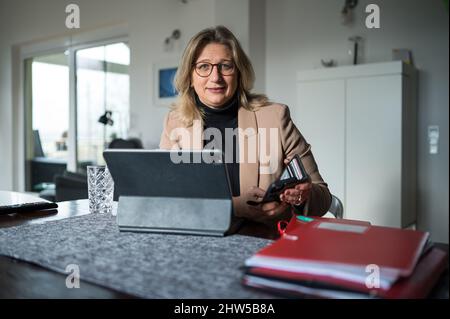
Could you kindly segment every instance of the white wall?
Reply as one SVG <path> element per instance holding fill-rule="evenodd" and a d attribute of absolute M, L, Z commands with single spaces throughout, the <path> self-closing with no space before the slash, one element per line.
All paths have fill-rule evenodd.
<path fill-rule="evenodd" d="M 250 0 L 249 7 L 250 5 L 249 28 L 250 39 L 249 46 L 249 55 L 254 68 L 256 79 L 255 78 L 254 92 L 259 93 L 265 93 L 266 91 L 265 85 L 266 73 L 266 5 L 266 1 L 256 0 Z"/>
<path fill-rule="evenodd" d="M 228 27 L 240 41 L 244 51 L 249 52 L 249 0 L 220 0 L 214 2 L 214 14 L 216 18 L 215 22 L 219 25 L 224 25 Z"/>
<path fill-rule="evenodd" d="M 326 0 L 267 0 L 266 77 L 267 92 L 270 98 L 295 107 L 296 101 L 295 79 L 297 71 L 320 67 L 320 59 L 336 59 L 339 65 L 350 64 L 347 54 L 348 46 L 347 37 L 358 34 L 365 38 L 365 62 L 391 61 L 391 49 L 396 48 L 407 48 L 412 50 L 415 64 L 420 70 L 418 117 L 418 225 L 419 229 L 431 231 L 433 240 L 448 243 L 449 206 L 448 157 L 449 97 L 448 93 L 449 77 L 449 28 L 448 12 L 442 0 L 398 0 L 392 1 L 374 0 L 360 0 L 356 10 L 355 23 L 351 28 L 341 24 L 340 14 L 344 1 Z M 381 29 L 365 29 L 365 6 L 370 3 L 379 4 L 381 11 Z M 429 155 L 427 143 L 427 125 L 439 125 L 441 134 L 439 155 Z"/>

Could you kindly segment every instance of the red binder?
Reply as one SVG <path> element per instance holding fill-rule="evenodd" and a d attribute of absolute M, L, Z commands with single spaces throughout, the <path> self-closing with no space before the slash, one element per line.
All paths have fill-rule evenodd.
<path fill-rule="evenodd" d="M 413 296 L 412 291 L 418 290 L 412 288 L 412 281 L 405 281 L 404 278 L 411 278 L 419 259 L 429 246 L 429 234 L 424 232 L 376 226 L 372 226 L 365 222 L 341 220 L 322 218 L 317 218 L 311 221 L 307 219 L 299 220 L 293 220 L 289 223 L 284 236 L 271 245 L 263 249 L 245 262 L 249 270 L 245 278 L 244 283 L 250 282 L 265 285 L 274 278 L 284 281 L 284 287 L 279 281 L 277 286 L 285 288 L 289 286 L 288 282 L 314 282 L 340 289 L 356 291 L 360 293 L 381 296 L 387 298 L 395 298 L 401 295 Z M 437 270 L 442 267 L 442 252 L 434 251 L 422 259 L 425 269 L 432 266 Z M 374 266 L 379 270 L 379 280 L 377 288 L 371 289 L 367 288 L 366 281 Z M 423 277 L 427 272 L 423 271 L 413 275 Z M 429 277 L 421 286 L 432 281 Z M 399 293 L 400 289 L 409 293 Z M 401 286 L 402 281 L 405 286 Z"/>
<path fill-rule="evenodd" d="M 445 252 L 436 248 L 431 248 L 419 261 L 413 273 L 410 277 L 401 279 L 397 282 L 389 289 L 374 288 L 370 289 L 365 285 L 355 283 L 328 277 L 282 271 L 264 268 L 250 268 L 244 276 L 243 281 L 244 285 L 260 289 L 267 290 L 283 294 L 289 296 L 335 298 L 375 298 L 398 299 L 411 299 L 426 298 L 436 284 L 445 269 L 448 256 Z"/>

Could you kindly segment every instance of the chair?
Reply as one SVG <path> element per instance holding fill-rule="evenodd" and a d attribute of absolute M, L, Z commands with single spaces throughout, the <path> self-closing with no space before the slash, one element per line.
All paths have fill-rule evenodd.
<path fill-rule="evenodd" d="M 87 199 L 88 195 L 87 176 L 81 173 L 75 173 L 66 171 L 61 175 L 57 175 L 54 180 L 55 184 L 55 201 L 59 202 L 62 201 L 74 200 L 83 199 Z"/>
<path fill-rule="evenodd" d="M 113 149 L 143 149 L 143 145 L 140 139 L 136 138 L 130 138 L 126 140 L 121 138 L 117 138 L 113 140 L 112 140 L 108 148 Z"/>
<path fill-rule="evenodd" d="M 344 210 L 343 205 L 340 199 L 336 196 L 332 194 L 331 193 L 332 199 L 331 203 L 328 213 L 331 213 L 334 217 L 338 219 L 342 219 Z"/>
<path fill-rule="evenodd" d="M 33 159 L 28 160 L 29 174 L 27 185 L 27 189 L 35 192 L 39 192 L 39 197 L 52 201 L 55 201 L 55 186 L 53 182 L 55 176 L 63 173 L 66 168 L 67 164 L 66 160 L 63 159 L 51 158 L 46 157 L 42 145 L 39 132 L 38 130 L 33 130 Z"/>

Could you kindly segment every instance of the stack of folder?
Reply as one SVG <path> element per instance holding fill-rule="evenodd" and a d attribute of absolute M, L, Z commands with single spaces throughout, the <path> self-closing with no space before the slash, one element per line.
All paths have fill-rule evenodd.
<path fill-rule="evenodd" d="M 427 296 L 446 267 L 447 254 L 439 249 L 434 248 L 429 238 L 429 233 L 411 230 L 404 230 L 386 227 L 373 226 L 366 222 L 321 218 L 307 218 L 300 216 L 293 218 L 287 227 L 283 236 L 272 244 L 264 248 L 245 262 L 246 269 L 243 279 L 243 284 L 250 287 L 266 290 L 292 297 L 347 298 L 423 298 Z"/>

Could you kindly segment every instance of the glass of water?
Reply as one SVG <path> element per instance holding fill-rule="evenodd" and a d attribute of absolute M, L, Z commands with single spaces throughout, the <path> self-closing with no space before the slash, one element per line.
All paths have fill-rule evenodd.
<path fill-rule="evenodd" d="M 114 191 L 114 185 L 112 177 L 107 167 L 108 166 L 97 166 L 87 166 L 88 191 L 89 205 L 89 209 L 91 213 L 108 213 L 112 214 L 113 195 Z"/>

